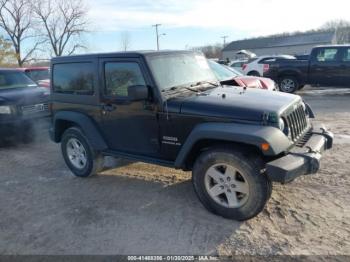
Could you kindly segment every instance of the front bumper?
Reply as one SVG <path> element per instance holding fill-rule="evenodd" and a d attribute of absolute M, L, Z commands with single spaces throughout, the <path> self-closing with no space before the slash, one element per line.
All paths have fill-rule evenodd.
<path fill-rule="evenodd" d="M 41 122 L 42 121 L 46 122 L 49 116 L 50 115 L 46 112 L 42 112 L 31 116 L 11 116 L 11 118 L 5 119 L 0 119 L 0 138 L 12 137 L 12 136 L 23 133 L 28 132 L 29 132 L 29 128 Z"/>
<path fill-rule="evenodd" d="M 300 176 L 305 175 L 317 173 L 319 169 L 320 165 L 321 153 L 326 150 L 332 148 L 334 135 L 330 132 L 322 125 L 318 126 L 314 126 L 311 132 L 309 140 L 305 143 L 303 147 L 295 147 L 286 155 L 273 161 L 267 163 L 266 167 L 266 171 L 269 178 L 273 181 L 283 183 L 287 183 Z"/>

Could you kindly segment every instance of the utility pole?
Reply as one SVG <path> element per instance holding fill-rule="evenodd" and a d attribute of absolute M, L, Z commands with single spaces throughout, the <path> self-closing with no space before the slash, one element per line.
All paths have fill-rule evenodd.
<path fill-rule="evenodd" d="M 227 46 L 226 45 L 226 38 L 228 38 L 228 36 L 224 36 L 220 37 L 223 38 L 223 47 Z"/>
<path fill-rule="evenodd" d="M 157 50 L 159 50 L 159 37 L 160 37 L 158 33 L 158 27 L 162 25 L 160 24 L 154 24 L 156 25 L 152 25 L 152 27 L 155 27 L 156 33 L 157 46 Z"/>

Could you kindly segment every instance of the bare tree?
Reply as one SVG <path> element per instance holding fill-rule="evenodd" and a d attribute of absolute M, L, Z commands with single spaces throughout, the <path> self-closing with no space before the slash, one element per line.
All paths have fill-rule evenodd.
<path fill-rule="evenodd" d="M 199 51 L 203 52 L 204 55 L 208 58 L 220 58 L 221 56 L 222 49 L 222 45 L 220 44 L 216 44 L 214 45 L 209 45 L 198 47 L 191 48 L 191 50 L 195 51 Z"/>
<path fill-rule="evenodd" d="M 12 43 L 14 48 L 18 65 L 21 66 L 26 62 L 30 60 L 30 58 L 42 43 L 42 41 L 34 41 L 34 44 L 29 48 L 24 56 L 22 55 L 23 49 L 23 45 L 24 41 L 30 39 L 33 41 L 37 35 L 34 29 L 35 25 L 32 15 L 31 7 L 32 7 L 30 0 L 0 0 L 0 27 L 5 31 Z"/>
<path fill-rule="evenodd" d="M 332 20 L 325 23 L 321 28 L 322 30 L 333 31 L 335 32 L 335 40 L 337 44 L 341 44 L 350 43 L 350 22 L 345 20 L 340 20 Z"/>
<path fill-rule="evenodd" d="M 131 41 L 130 36 L 128 32 L 125 31 L 120 34 L 120 46 L 121 50 L 126 51 L 129 49 L 130 49 L 131 45 Z"/>
<path fill-rule="evenodd" d="M 14 66 L 16 63 L 16 55 L 12 47 L 12 43 L 8 41 L 5 40 L 3 36 L 0 36 L 0 65 L 3 66 Z"/>
<path fill-rule="evenodd" d="M 81 36 L 86 33 L 88 24 L 87 19 L 87 9 L 83 0 L 36 0 L 33 5 L 33 10 L 43 27 L 43 34 L 50 45 L 55 56 L 61 56 L 65 54 L 71 55 L 80 48 L 85 48 L 85 46 L 81 44 Z"/>
<path fill-rule="evenodd" d="M 350 22 L 346 20 L 338 19 L 340 20 L 331 20 L 325 23 L 321 28 L 321 29 L 328 30 L 332 30 L 338 28 L 350 27 Z"/>

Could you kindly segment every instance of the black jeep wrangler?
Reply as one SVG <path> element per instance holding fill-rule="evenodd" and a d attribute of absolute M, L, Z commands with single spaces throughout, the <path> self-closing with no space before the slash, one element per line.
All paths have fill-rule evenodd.
<path fill-rule="evenodd" d="M 194 189 L 204 206 L 211 211 L 224 217 L 240 220 L 245 220 L 253 217 L 262 211 L 271 194 L 272 188 L 272 181 L 286 183 L 300 176 L 318 172 L 322 152 L 332 147 L 333 135 L 322 126 L 313 126 L 310 120 L 313 114 L 310 108 L 299 96 L 277 92 L 228 86 L 221 86 L 210 69 L 203 54 L 186 51 L 167 51 L 165 52 L 131 52 L 87 55 L 53 58 L 51 64 L 52 81 L 51 85 L 52 117 L 51 138 L 54 142 L 61 143 L 62 154 L 67 165 L 76 176 L 86 177 L 103 170 L 103 156 L 114 156 L 192 171 Z"/>

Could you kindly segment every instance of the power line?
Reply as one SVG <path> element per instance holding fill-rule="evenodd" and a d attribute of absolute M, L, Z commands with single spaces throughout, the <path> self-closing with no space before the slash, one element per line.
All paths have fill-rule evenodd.
<path fill-rule="evenodd" d="M 227 46 L 226 45 L 226 38 L 230 37 L 228 36 L 224 36 L 220 37 L 223 38 L 223 47 Z"/>

